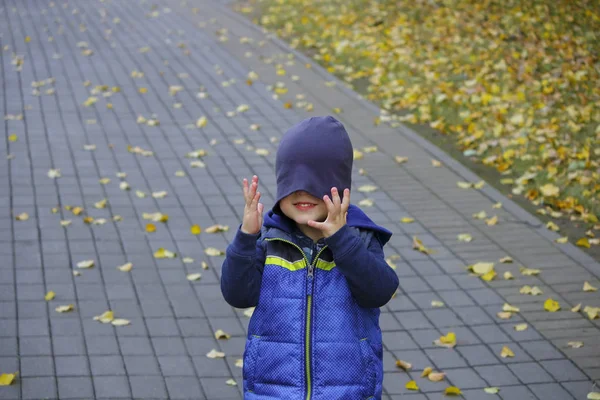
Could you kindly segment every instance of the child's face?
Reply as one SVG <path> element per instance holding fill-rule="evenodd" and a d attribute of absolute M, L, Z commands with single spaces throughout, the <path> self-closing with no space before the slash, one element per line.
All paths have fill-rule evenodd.
<path fill-rule="evenodd" d="M 280 201 L 280 207 L 283 213 L 289 218 L 293 220 L 298 224 L 303 225 L 307 225 L 309 220 L 321 222 L 327 218 L 328 212 L 324 201 L 315 197 L 304 191 L 297 191 L 286 197 Z"/>

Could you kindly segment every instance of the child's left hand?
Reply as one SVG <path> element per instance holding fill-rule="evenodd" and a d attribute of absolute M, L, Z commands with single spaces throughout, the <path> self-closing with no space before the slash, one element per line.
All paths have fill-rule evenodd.
<path fill-rule="evenodd" d="M 343 195 L 343 202 L 340 198 L 337 188 L 333 187 L 331 190 L 331 198 L 327 195 L 323 196 L 323 199 L 327 207 L 328 213 L 326 220 L 323 222 L 319 222 L 312 220 L 308 221 L 309 226 L 320 230 L 326 238 L 331 236 L 334 234 L 346 224 L 346 217 L 350 202 L 350 192 L 348 188 L 345 189 Z"/>

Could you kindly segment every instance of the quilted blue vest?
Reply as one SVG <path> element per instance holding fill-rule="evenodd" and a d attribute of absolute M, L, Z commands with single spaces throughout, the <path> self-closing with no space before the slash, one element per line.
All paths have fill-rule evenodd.
<path fill-rule="evenodd" d="M 244 399 L 251 400 L 283 399 L 300 400 L 360 400 L 381 398 L 383 373 L 381 332 L 378 325 L 380 308 L 364 308 L 359 306 L 352 296 L 345 277 L 334 264 L 331 251 L 326 246 L 318 249 L 311 260 L 286 232 L 275 228 L 262 228 L 261 241 L 266 251 L 266 258 L 262 279 L 260 298 L 249 323 L 243 363 L 243 381 Z M 360 236 L 368 244 L 374 234 L 366 230 L 359 230 Z"/>

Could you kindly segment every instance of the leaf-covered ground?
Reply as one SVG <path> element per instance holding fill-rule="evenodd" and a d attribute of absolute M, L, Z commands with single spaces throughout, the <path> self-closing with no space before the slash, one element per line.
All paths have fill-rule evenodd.
<path fill-rule="evenodd" d="M 599 158 L 600 120 L 600 3 L 592 0 L 498 0 L 468 1 L 456 0 L 370 1 L 252 0 L 239 8 L 242 12 L 260 15 L 254 21 L 275 32 L 293 46 L 308 52 L 327 69 L 352 85 L 365 87 L 368 98 L 380 104 L 385 113 L 374 122 L 427 124 L 453 139 L 464 155 L 501 173 L 501 184 L 510 185 L 513 194 L 524 196 L 541 207 L 537 212 L 553 217 L 582 221 L 590 227 L 598 223 L 600 208 Z"/>

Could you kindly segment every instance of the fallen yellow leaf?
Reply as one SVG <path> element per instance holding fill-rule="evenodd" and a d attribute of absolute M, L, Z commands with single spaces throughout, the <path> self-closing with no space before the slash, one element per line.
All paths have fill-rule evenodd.
<path fill-rule="evenodd" d="M 208 353 L 205 355 L 209 358 L 215 359 L 216 358 L 223 358 L 225 357 L 225 353 L 217 351 L 218 350 L 213 349 Z"/>
<path fill-rule="evenodd" d="M 467 233 L 462 233 L 464 234 L 458 234 L 457 238 L 459 242 L 464 242 L 468 243 L 472 241 L 472 237 L 471 235 Z"/>
<path fill-rule="evenodd" d="M 201 232 L 201 228 L 200 226 L 195 224 L 191 226 L 190 231 L 193 235 L 199 235 Z"/>
<path fill-rule="evenodd" d="M 586 248 L 590 248 L 591 246 L 589 241 L 587 237 L 583 237 L 578 240 L 577 239 L 576 245 L 582 247 Z"/>
<path fill-rule="evenodd" d="M 127 272 L 131 271 L 132 267 L 132 263 L 130 262 L 128 263 L 127 263 L 117 267 L 119 270 L 123 272 Z"/>
<path fill-rule="evenodd" d="M 510 319 L 512 317 L 512 313 L 510 312 L 498 312 L 497 314 L 498 318 L 503 319 Z"/>
<path fill-rule="evenodd" d="M 237 382 L 233 379 L 232 380 L 231 378 L 226 381 L 227 386 L 228 385 L 233 386 L 237 386 Z"/>
<path fill-rule="evenodd" d="M 461 395 L 462 393 L 460 389 L 456 387 L 452 386 L 446 388 L 444 394 L 448 396 L 450 396 Z"/>
<path fill-rule="evenodd" d="M 211 247 L 207 247 L 204 252 L 208 255 L 211 256 L 220 256 L 225 254 L 224 251 L 216 249 L 217 248 Z"/>
<path fill-rule="evenodd" d="M 600 400 L 600 392 L 589 392 L 587 396 L 587 400 Z"/>
<path fill-rule="evenodd" d="M 8 386 L 12 384 L 17 376 L 18 376 L 18 372 L 16 372 L 11 374 L 7 373 L 4 373 L 0 375 L 0 386 Z"/>
<path fill-rule="evenodd" d="M 526 323 L 521 323 L 523 324 L 518 324 L 514 326 L 514 330 L 517 331 L 523 331 L 527 329 L 528 328 L 528 324 Z"/>
<path fill-rule="evenodd" d="M 408 157 L 396 156 L 395 155 L 395 160 L 398 164 L 402 164 L 407 162 L 408 161 Z"/>
<path fill-rule="evenodd" d="M 364 158 L 364 153 L 359 150 L 355 150 L 357 149 L 353 150 L 353 159 L 356 160 L 360 160 Z"/>
<path fill-rule="evenodd" d="M 494 270 L 494 263 L 488 262 L 479 262 L 474 264 L 467 267 L 467 269 L 478 275 L 483 275 L 488 273 Z"/>
<path fill-rule="evenodd" d="M 554 240 L 556 243 L 563 244 L 568 243 L 568 237 L 566 236 L 562 237 L 561 237 Z"/>
<path fill-rule="evenodd" d="M 440 161 L 433 159 L 431 161 L 433 167 L 441 167 L 442 165 L 442 163 Z"/>
<path fill-rule="evenodd" d="M 511 305 L 507 303 L 504 303 L 502 310 L 505 312 L 515 312 L 515 313 L 520 311 L 521 310 L 517 307 Z"/>
<path fill-rule="evenodd" d="M 60 313 L 63 313 L 72 311 L 74 309 L 74 305 L 72 304 L 68 304 L 70 305 L 62 305 L 55 308 L 56 311 Z"/>
<path fill-rule="evenodd" d="M 512 263 L 513 261 L 513 259 L 511 257 L 507 256 L 502 258 L 498 261 L 501 263 Z"/>
<path fill-rule="evenodd" d="M 489 226 L 493 226 L 497 224 L 498 222 L 498 218 L 495 214 L 492 218 L 486 220 L 486 224 Z"/>
<path fill-rule="evenodd" d="M 406 217 L 402 217 L 400 221 L 403 223 L 410 223 L 414 222 L 414 218 Z"/>
<path fill-rule="evenodd" d="M 18 140 L 18 136 L 15 134 L 11 134 L 10 136 L 9 134 L 8 140 L 11 142 L 16 142 Z"/>
<path fill-rule="evenodd" d="M 513 274 L 509 271 L 505 271 L 507 272 L 504 272 L 503 276 L 505 280 L 510 280 L 514 279 L 514 278 Z"/>
<path fill-rule="evenodd" d="M 377 186 L 371 185 L 363 185 L 358 188 L 359 193 L 360 192 L 367 193 L 376 191 L 378 188 Z"/>
<path fill-rule="evenodd" d="M 560 306 L 558 302 L 550 298 L 548 298 L 544 303 L 544 308 L 546 311 L 553 312 L 560 310 Z"/>
<path fill-rule="evenodd" d="M 55 292 L 51 291 L 48 291 L 45 296 L 46 297 L 44 297 L 46 301 L 49 301 L 55 298 Z"/>
<path fill-rule="evenodd" d="M 442 381 L 445 377 L 446 374 L 441 372 L 430 372 L 432 373 L 428 374 L 428 379 L 433 382 L 437 382 Z"/>
<path fill-rule="evenodd" d="M 521 267 L 520 270 L 521 274 L 527 276 L 534 276 L 540 274 L 541 271 L 539 269 L 535 269 L 525 268 Z"/>
<path fill-rule="evenodd" d="M 592 320 L 593 320 L 599 317 L 600 313 L 600 307 L 596 307 L 586 306 L 585 308 L 584 306 L 583 312 L 587 314 L 589 319 Z"/>
<path fill-rule="evenodd" d="M 412 364 L 402 360 L 396 360 L 395 364 L 397 367 L 402 369 L 406 371 L 412 368 Z"/>
<path fill-rule="evenodd" d="M 130 325 L 130 321 L 126 319 L 119 318 L 111 321 L 111 324 L 114 326 L 123 326 Z"/>
<path fill-rule="evenodd" d="M 414 380 L 410 380 L 412 381 L 408 381 L 405 386 L 407 390 L 415 390 L 415 391 L 419 390 L 419 388 L 417 384 Z"/>
<path fill-rule="evenodd" d="M 426 377 L 433 371 L 432 367 L 426 367 L 423 371 L 421 375 L 421 377 Z"/>
<path fill-rule="evenodd" d="M 77 263 L 77 267 L 80 268 L 90 268 L 94 266 L 95 264 L 94 260 L 85 260 Z"/>
<path fill-rule="evenodd" d="M 229 230 L 229 226 L 225 225 L 215 224 L 217 225 L 213 225 L 205 229 L 206 234 L 207 233 L 211 233 L 226 232 Z"/>
<path fill-rule="evenodd" d="M 515 356 L 514 352 L 509 348 L 507 346 L 503 346 L 500 355 L 502 358 L 513 357 Z"/>
<path fill-rule="evenodd" d="M 158 259 L 170 258 L 174 258 L 176 257 L 176 253 L 172 252 L 161 247 L 154 253 L 154 257 Z"/>
<path fill-rule="evenodd" d="M 579 312 L 581 308 L 582 304 L 580 303 L 578 304 L 571 309 L 572 312 Z"/>
<path fill-rule="evenodd" d="M 147 224 L 146 225 L 146 229 L 145 227 L 146 232 L 151 233 L 155 232 L 156 230 L 156 226 L 154 224 L 150 223 L 149 223 Z"/>
<path fill-rule="evenodd" d="M 581 341 L 569 341 L 566 346 L 577 349 L 583 347 L 584 345 L 585 344 Z"/>
<path fill-rule="evenodd" d="M 110 323 L 114 320 L 114 312 L 110 310 L 106 311 L 102 314 L 98 316 L 94 316 L 93 319 L 100 322 L 105 324 Z"/>
<path fill-rule="evenodd" d="M 497 387 L 486 387 L 488 388 L 484 388 L 485 393 L 490 394 L 495 394 L 499 393 L 500 389 Z"/>
<path fill-rule="evenodd" d="M 442 347 L 453 348 L 456 344 L 456 337 L 455 333 L 451 332 L 448 333 L 448 334 L 437 339 L 434 342 L 435 345 Z"/>
<path fill-rule="evenodd" d="M 591 285 L 589 282 L 585 281 L 583 287 L 583 291 L 586 292 L 594 292 L 598 290 L 598 288 Z"/>
<path fill-rule="evenodd" d="M 434 307 L 444 307 L 445 305 L 446 304 L 440 301 L 434 300 L 431 301 L 431 306 Z"/>
<path fill-rule="evenodd" d="M 214 333 L 216 339 L 228 339 L 232 336 L 228 334 L 227 333 L 220 329 L 219 329 Z"/>
<path fill-rule="evenodd" d="M 188 274 L 186 278 L 190 281 L 196 281 L 200 279 L 201 278 L 201 274 L 199 273 L 190 273 L 192 274 Z"/>

